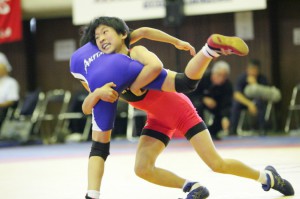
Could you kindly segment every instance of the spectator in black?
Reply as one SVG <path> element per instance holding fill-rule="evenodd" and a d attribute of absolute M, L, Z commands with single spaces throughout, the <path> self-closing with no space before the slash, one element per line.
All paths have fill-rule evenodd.
<path fill-rule="evenodd" d="M 228 78 L 230 73 L 230 67 L 228 63 L 224 61 L 217 61 L 213 66 L 211 72 L 206 73 L 201 80 L 196 90 L 189 95 L 190 98 L 197 110 L 199 115 L 203 116 L 205 110 L 209 111 L 213 116 L 213 120 L 212 124 L 208 126 L 210 132 L 213 139 L 219 140 L 218 134 L 221 130 L 228 131 L 230 124 L 230 111 L 231 107 L 232 97 L 233 90 L 232 85 Z"/>
<path fill-rule="evenodd" d="M 232 109 L 231 119 L 230 134 L 237 134 L 237 127 L 241 111 L 242 109 L 247 109 L 251 115 L 256 116 L 260 130 L 264 130 L 265 126 L 265 122 L 264 117 L 266 106 L 266 101 L 259 98 L 254 99 L 249 97 L 245 94 L 245 87 L 256 84 L 257 85 L 267 85 L 267 79 L 261 72 L 261 65 L 259 60 L 253 59 L 248 62 L 247 67 L 245 72 L 238 77 L 235 87 L 234 95 L 234 99 Z"/>

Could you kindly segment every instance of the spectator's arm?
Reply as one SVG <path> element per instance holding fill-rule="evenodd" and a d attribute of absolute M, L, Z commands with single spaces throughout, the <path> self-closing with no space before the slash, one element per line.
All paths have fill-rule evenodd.
<path fill-rule="evenodd" d="M 4 108 L 12 106 L 16 101 L 5 101 L 7 102 L 0 103 L 0 108 Z"/>
<path fill-rule="evenodd" d="M 244 74 L 240 75 L 237 80 L 235 87 L 235 90 L 233 94 L 234 100 L 235 100 L 240 103 L 248 107 L 248 106 L 252 104 L 252 101 L 250 100 L 243 94 L 245 86 L 247 85 L 247 76 L 245 72 Z"/>
<path fill-rule="evenodd" d="M 253 102 L 247 98 L 244 94 L 238 91 L 235 91 L 234 94 L 234 99 L 240 103 L 248 107 L 248 106 L 252 105 Z"/>
<path fill-rule="evenodd" d="M 254 102 L 253 102 L 247 98 L 241 93 L 239 92 L 235 92 L 234 95 L 234 99 L 244 105 L 247 106 L 248 110 L 252 115 L 256 115 L 258 110 L 257 109 L 257 108 Z"/>

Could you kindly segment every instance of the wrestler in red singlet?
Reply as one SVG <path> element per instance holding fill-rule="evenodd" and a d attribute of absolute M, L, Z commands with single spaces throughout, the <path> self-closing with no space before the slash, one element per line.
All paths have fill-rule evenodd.
<path fill-rule="evenodd" d="M 195 108 L 192 103 L 188 97 L 181 93 L 177 93 L 165 92 L 154 90 L 149 90 L 143 95 L 138 97 L 127 91 L 122 93 L 121 97 L 128 101 L 132 106 L 138 109 L 145 111 L 147 114 L 147 120 L 144 128 L 142 132 L 143 135 L 147 135 L 158 139 L 162 141 L 166 146 L 176 130 L 180 131 L 184 135 L 189 139 L 189 138 L 207 128 L 204 122 L 197 112 Z"/>

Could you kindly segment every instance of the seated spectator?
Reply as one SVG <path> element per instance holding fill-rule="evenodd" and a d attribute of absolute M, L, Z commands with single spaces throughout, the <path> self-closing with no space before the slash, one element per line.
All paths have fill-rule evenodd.
<path fill-rule="evenodd" d="M 217 140 L 221 139 L 218 136 L 218 132 L 222 130 L 228 132 L 230 124 L 230 111 L 231 107 L 232 97 L 233 90 L 232 85 L 228 78 L 230 73 L 230 67 L 228 63 L 224 61 L 217 61 L 213 66 L 211 72 L 206 73 L 203 77 L 196 90 L 189 95 L 190 98 L 197 110 L 200 115 L 203 116 L 205 110 L 209 111 L 213 116 L 213 122 L 208 128 L 210 132 L 213 139 Z"/>
<path fill-rule="evenodd" d="M 5 117 L 8 107 L 10 107 L 14 105 L 19 99 L 19 86 L 16 80 L 13 78 L 9 76 L 9 72 L 13 69 L 12 68 L 4 54 L 0 52 L 0 127 Z"/>
<path fill-rule="evenodd" d="M 267 82 L 267 78 L 261 74 L 260 70 L 261 66 L 260 61 L 254 59 L 249 61 L 245 72 L 238 77 L 235 88 L 234 95 L 234 100 L 232 108 L 231 121 L 230 131 L 232 134 L 236 134 L 237 127 L 240 115 L 241 110 L 246 109 L 248 110 L 250 114 L 257 117 L 258 126 L 260 131 L 265 131 L 265 121 L 264 117 L 266 108 L 266 101 L 270 100 L 274 102 L 280 100 L 281 96 L 279 90 L 274 87 L 269 87 Z"/>

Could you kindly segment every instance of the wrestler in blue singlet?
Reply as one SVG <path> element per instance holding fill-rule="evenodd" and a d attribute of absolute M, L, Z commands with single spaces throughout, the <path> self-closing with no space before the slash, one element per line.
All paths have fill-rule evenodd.
<path fill-rule="evenodd" d="M 77 50 L 73 53 L 70 62 L 70 70 L 74 77 L 87 83 L 91 92 L 103 86 L 107 83 L 112 82 L 116 84 L 115 90 L 120 94 L 124 89 L 128 88 L 132 84 L 139 74 L 143 67 L 143 65 L 127 56 L 122 54 L 103 54 L 96 46 L 89 42 Z M 100 100 L 95 106 L 93 110 L 93 130 L 100 131 L 106 131 L 113 128 L 117 107 L 117 102 L 113 103 L 105 102 Z M 167 74 L 166 70 L 162 70 L 161 74 L 151 83 L 145 88 L 150 89 L 161 90 L 161 87 L 165 79 Z"/>

